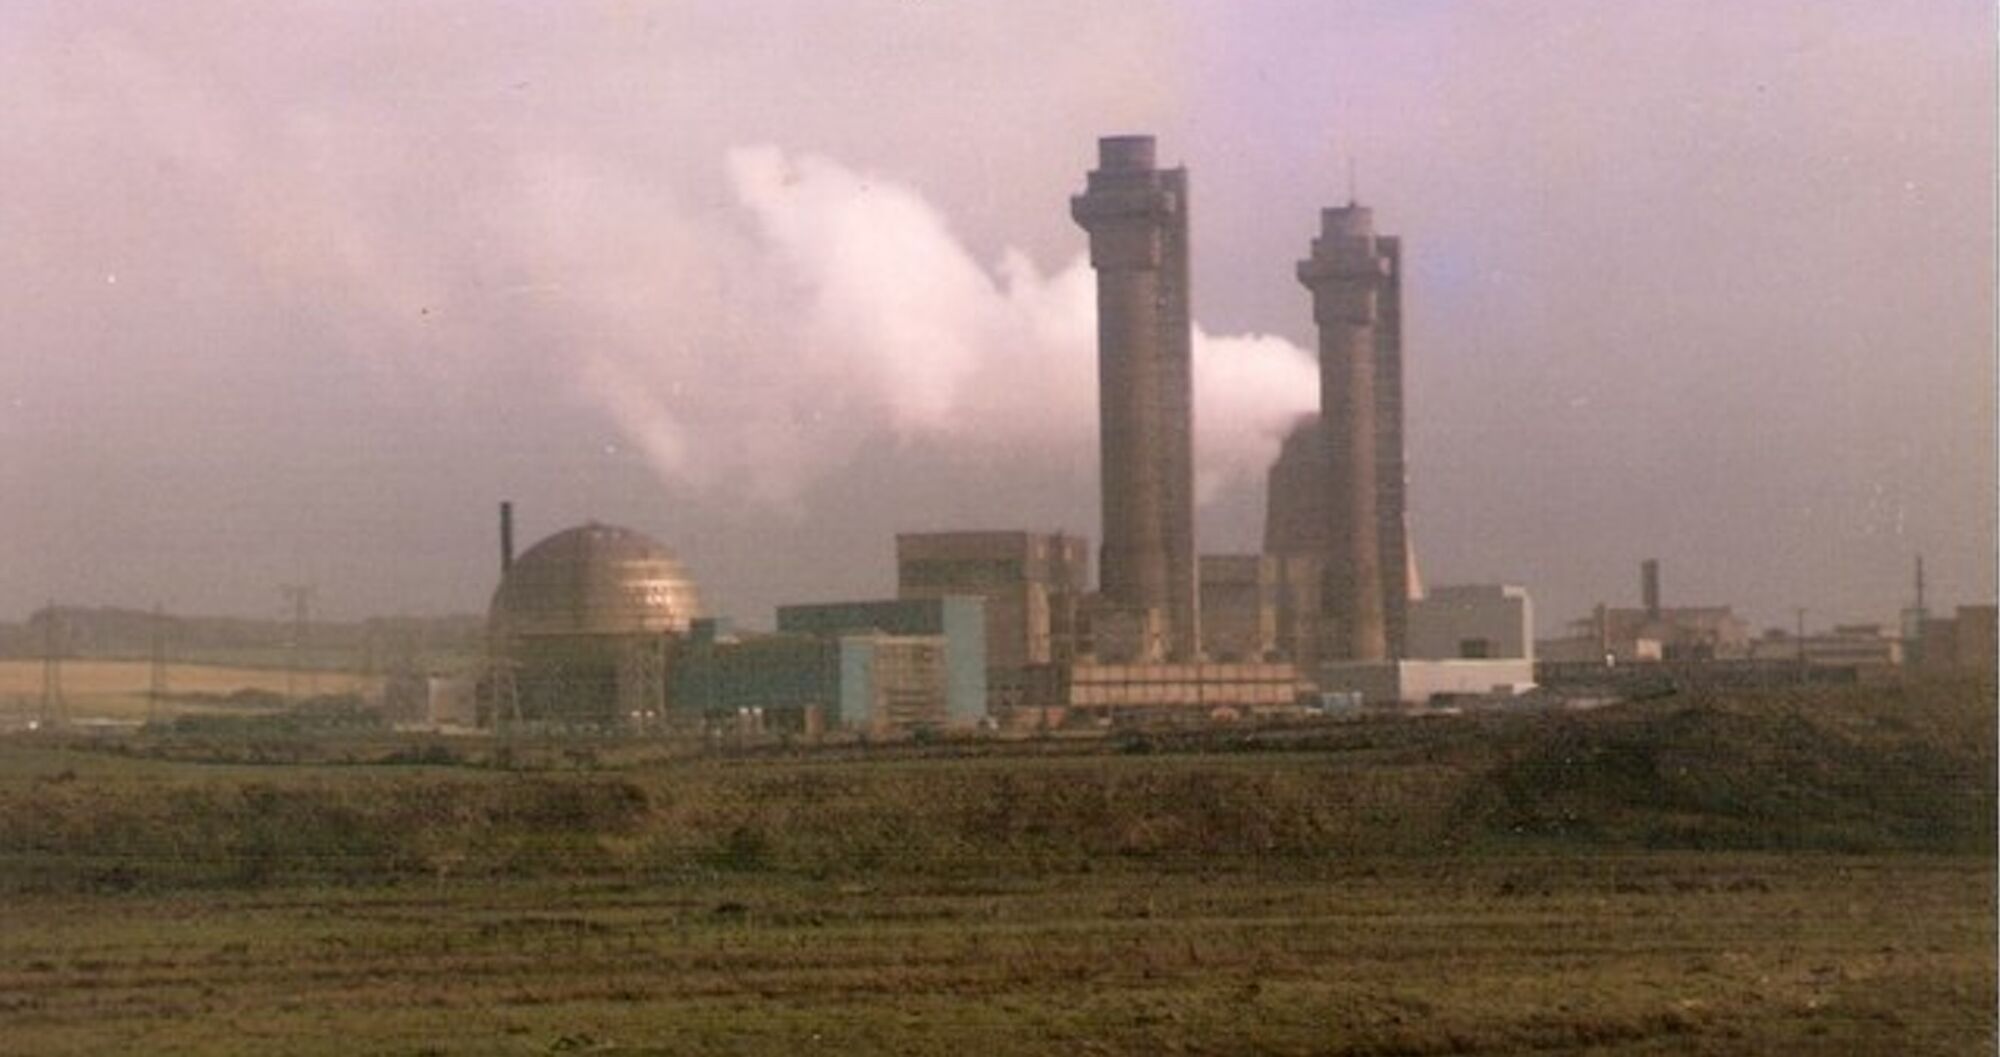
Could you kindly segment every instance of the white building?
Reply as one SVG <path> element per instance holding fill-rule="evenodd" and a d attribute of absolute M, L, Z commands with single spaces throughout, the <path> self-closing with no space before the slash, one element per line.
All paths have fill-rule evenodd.
<path fill-rule="evenodd" d="M 1524 587 L 1512 585 L 1454 585 L 1431 588 L 1422 599 L 1410 603 L 1405 658 L 1410 660 L 1493 659 L 1534 660 L 1533 617 L 1532 603 Z"/>
<path fill-rule="evenodd" d="M 1409 605 L 1405 656 L 1402 660 L 1378 662 L 1330 662 L 1319 666 L 1319 684 L 1322 691 L 1357 692 L 1370 704 L 1425 704 L 1440 696 L 1459 697 L 1513 696 L 1534 687 L 1533 605 L 1525 588 L 1512 585 L 1456 585 L 1434 587 Z"/>

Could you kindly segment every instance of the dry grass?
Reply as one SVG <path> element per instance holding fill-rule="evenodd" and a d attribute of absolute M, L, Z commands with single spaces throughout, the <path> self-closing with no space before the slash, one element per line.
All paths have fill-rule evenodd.
<path fill-rule="evenodd" d="M 442 883 L 387 888 L 79 900 L 50 897 L 0 905 L 0 1011 L 10 1051 L 43 1054 L 793 1054 L 803 1052 L 954 1054 L 1132 1053 L 1421 1054 L 1472 1053 L 1945 1054 L 1985 1052 L 1994 1034 L 1992 866 L 1982 860 L 1670 855 L 1370 861 L 1298 874 L 1245 867 L 1165 874 L 1125 870 L 1061 877 L 1004 876 L 944 883 L 899 876 L 840 884 L 726 874 L 651 882 Z"/>
<path fill-rule="evenodd" d="M 151 668 L 149 661 L 93 660 L 65 660 L 61 674 L 69 720 L 144 720 L 148 715 Z M 217 711 L 218 705 L 176 698 L 172 695 L 227 695 L 244 689 L 283 694 L 287 689 L 287 671 L 280 669 L 233 667 L 175 663 L 167 666 L 168 699 L 162 703 L 160 718 Z M 0 718 L 30 719 L 40 716 L 44 664 L 38 660 L 0 660 Z M 371 693 L 380 690 L 380 677 L 344 672 L 318 672 L 310 680 L 318 694 Z"/>
<path fill-rule="evenodd" d="M 1286 742 L 1033 755 L 668 759 L 552 744 L 528 748 L 550 771 L 508 770 L 520 746 L 374 736 L 345 739 L 180 736 L 0 739 L 0 1051 L 42 1054 L 787 1054 L 810 1052 L 945 1054 L 1948 1054 L 1990 1052 L 1995 1026 L 1994 717 L 1989 690 L 1958 688 L 1668 702 L 1574 717 L 1339 726 Z"/>

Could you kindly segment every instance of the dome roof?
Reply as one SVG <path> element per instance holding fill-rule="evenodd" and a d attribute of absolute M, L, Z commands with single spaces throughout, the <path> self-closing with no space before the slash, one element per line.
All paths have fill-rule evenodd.
<path fill-rule="evenodd" d="M 698 591 L 671 550 L 654 540 L 633 530 L 593 522 L 559 532 L 536 543 L 516 558 L 494 595 L 489 619 L 494 632 L 505 635 L 610 635 L 686 631 L 691 620 L 701 615 Z"/>

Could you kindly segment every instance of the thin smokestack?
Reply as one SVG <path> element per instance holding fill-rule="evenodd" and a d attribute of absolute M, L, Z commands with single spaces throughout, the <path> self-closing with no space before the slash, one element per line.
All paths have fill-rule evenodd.
<path fill-rule="evenodd" d="M 514 555 L 513 534 L 513 513 L 511 501 L 502 501 L 499 507 L 500 527 L 501 569 L 503 576 L 511 570 Z"/>
<path fill-rule="evenodd" d="M 1648 619 L 1656 620 L 1660 617 L 1661 607 L 1660 571 L 1658 559 L 1647 559 L 1642 562 L 1642 600 Z"/>

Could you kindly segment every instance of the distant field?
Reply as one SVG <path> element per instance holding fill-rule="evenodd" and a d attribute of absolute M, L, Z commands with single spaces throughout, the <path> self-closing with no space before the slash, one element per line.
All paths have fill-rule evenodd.
<path fill-rule="evenodd" d="M 76 660 L 62 662 L 61 678 L 69 719 L 143 720 L 147 715 L 152 665 L 148 661 Z M 287 673 L 282 669 L 189 664 L 167 665 L 168 698 L 161 709 L 162 717 L 215 710 L 216 705 L 175 699 L 178 694 L 226 695 L 245 688 L 283 694 L 287 689 Z M 0 719 L 32 719 L 40 716 L 44 666 L 40 660 L 0 660 Z M 301 694 L 309 687 L 318 693 L 370 692 L 380 687 L 380 678 L 341 672 L 319 672 L 299 681 Z"/>
<path fill-rule="evenodd" d="M 340 740 L 192 735 L 0 738 L 0 1051 L 42 1054 L 944 1054 L 1823 1054 L 1990 1054 L 1995 1030 L 1995 715 L 1990 685 L 1656 700 L 1583 714 L 1354 722 L 1254 738 L 1208 732 L 1056 746 L 949 744 L 872 752 L 783 750 L 689 760 L 613 743 L 518 743 L 373 734 Z"/>

